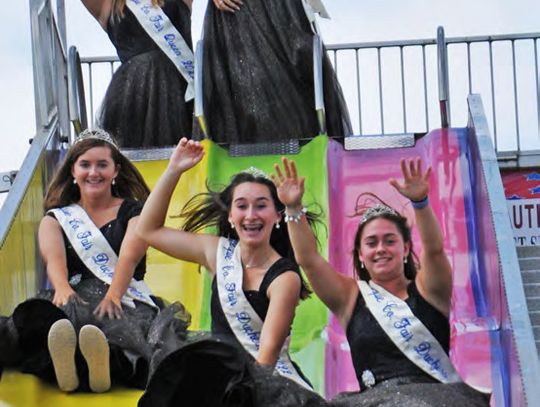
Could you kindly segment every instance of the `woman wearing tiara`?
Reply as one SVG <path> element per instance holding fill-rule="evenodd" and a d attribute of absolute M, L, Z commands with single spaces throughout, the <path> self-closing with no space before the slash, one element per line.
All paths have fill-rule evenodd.
<path fill-rule="evenodd" d="M 202 146 L 197 142 L 183 138 L 172 155 L 168 166 L 145 203 L 137 228 L 140 237 L 153 247 L 176 258 L 200 264 L 206 268 L 212 280 L 211 299 L 212 333 L 168 356 L 160 365 L 150 380 L 139 406 L 222 406 L 283 405 L 275 399 L 280 397 L 291 405 L 302 404 L 302 400 L 321 400 L 310 388 L 309 383 L 288 356 L 288 339 L 297 304 L 309 294 L 294 260 L 282 212 L 283 207 L 277 198 L 275 184 L 260 171 L 240 172 L 222 191 L 211 191 L 195 196 L 186 205 L 181 214 L 185 221 L 183 230 L 171 229 L 163 225 L 172 194 L 182 174 L 200 162 L 204 153 Z M 212 226 L 217 228 L 217 235 L 196 232 Z M 300 390 L 293 392 L 282 391 L 285 387 L 294 383 Z"/>
<path fill-rule="evenodd" d="M 164 342 L 177 349 L 184 339 L 189 319 L 181 305 L 176 303 L 160 311 L 161 301 L 152 296 L 144 282 L 146 245 L 135 233 L 138 217 L 149 190 L 137 169 L 119 151 L 113 139 L 103 130 L 84 130 L 74 142 L 48 188 L 44 205 L 46 213 L 40 224 L 38 238 L 51 289 L 40 290 L 36 297 L 17 306 L 12 316 L 0 319 L 1 342 L 0 357 L 7 364 L 51 382 L 56 381 L 60 389 L 66 392 L 77 391 L 107 392 L 112 383 L 141 388 L 145 386 L 152 362 L 159 359 L 166 350 L 160 347 Z"/>
<path fill-rule="evenodd" d="M 416 265 L 411 232 L 406 219 L 390 206 L 382 203 L 357 209 L 360 220 L 354 239 L 353 262 L 357 276 L 351 277 L 339 273 L 318 253 L 315 238 L 305 218 L 302 203 L 304 178 L 299 177 L 294 162 L 283 158 L 283 171 L 277 164 L 274 179 L 279 198 L 286 208 L 286 213 L 296 221 L 287 223 L 296 259 L 306 273 L 314 291 L 335 315 L 346 332 L 355 371 L 362 391 L 339 396 L 331 402 L 332 406 L 440 406 L 449 404 L 468 406 L 488 406 L 487 397 L 463 383 L 449 360 L 449 328 L 448 319 L 452 286 L 452 270 L 444 250 L 442 228 L 429 204 L 429 179 L 431 168 L 423 172 L 420 159 L 400 162 L 404 181 L 390 180 L 390 184 L 401 194 L 411 201 L 423 249 L 420 264 Z"/>
<path fill-rule="evenodd" d="M 172 146 L 176 143 L 179 134 L 191 134 L 193 117 L 193 86 L 193 62 L 191 34 L 191 0 L 85 0 L 81 1 L 107 33 L 117 52 L 122 64 L 113 75 L 97 118 L 97 125 L 114 134 L 121 148 L 130 148 Z"/>
<path fill-rule="evenodd" d="M 209 138 L 217 142 L 235 143 L 279 142 L 291 139 L 311 139 L 319 134 L 319 125 L 315 108 L 315 92 L 313 59 L 314 15 L 310 5 L 322 3 L 314 0 L 209 0 L 204 21 L 203 74 L 203 94 L 204 110 Z M 341 138 L 352 133 L 348 112 L 338 80 L 328 57 L 324 53 L 322 78 L 324 87 L 325 116 L 328 137 Z M 323 7 L 316 10 L 325 16 L 326 12 Z"/>

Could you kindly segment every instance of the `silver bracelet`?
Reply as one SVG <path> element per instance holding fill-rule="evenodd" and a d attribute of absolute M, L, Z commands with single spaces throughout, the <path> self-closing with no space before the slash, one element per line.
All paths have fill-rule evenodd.
<path fill-rule="evenodd" d="M 301 209 L 293 213 L 289 213 L 289 208 L 285 207 L 284 218 L 284 222 L 287 223 L 291 221 L 293 221 L 297 223 L 300 221 L 301 217 L 306 215 L 304 214 L 308 213 L 306 208 L 302 206 Z"/>

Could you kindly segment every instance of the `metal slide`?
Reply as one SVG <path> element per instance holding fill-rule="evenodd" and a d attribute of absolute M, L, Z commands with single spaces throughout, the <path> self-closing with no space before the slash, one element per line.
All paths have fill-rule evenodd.
<path fill-rule="evenodd" d="M 317 203 L 329 217 L 329 240 L 322 230 L 321 250 L 330 252 L 330 261 L 341 271 L 351 274 L 351 243 L 358 219 L 350 218 L 357 195 L 364 191 L 374 192 L 389 202 L 398 202 L 397 208 L 409 216 L 412 208 L 387 184 L 388 177 L 399 176 L 399 158 L 419 156 L 433 168 L 431 200 L 435 211 L 443 226 L 447 251 L 454 269 L 454 289 L 451 319 L 451 356 L 464 380 L 480 389 L 493 389 L 493 406 L 532 406 L 538 398 L 539 369 L 508 218 L 497 164 L 490 144 L 479 98 L 472 95 L 470 99 L 471 123 L 469 128 L 435 130 L 419 139 L 412 148 L 347 151 L 338 143 L 321 135 L 301 148 L 301 153 L 290 157 L 297 161 L 300 171 L 307 176 L 307 205 Z M 357 389 L 344 334 L 316 297 L 312 297 L 299 307 L 293 329 L 293 355 L 320 393 L 330 397 L 340 391 Z M 152 250 L 149 255 L 148 282 L 155 292 L 169 300 L 180 299 L 193 314 L 193 329 L 208 328 L 208 281 L 194 265 L 179 262 Z M 0 383 L 0 401 L 7 406 L 27 406 L 48 404 L 61 406 L 101 404 L 134 405 L 140 394 L 137 390 L 117 389 L 101 395 L 85 394 L 65 395 L 27 375 L 7 371 Z M 214 186 L 226 183 L 231 175 L 254 164 L 263 171 L 269 171 L 280 156 L 230 157 L 224 149 L 206 140 L 206 160 L 183 177 L 174 198 L 169 214 L 178 213 L 185 199 L 204 189 L 205 181 Z M 0 253 L 3 296 L 2 313 L 7 313 L 32 290 L 20 290 L 21 274 L 29 281 L 38 280 L 34 262 L 15 266 L 18 261 L 34 257 L 24 250 L 34 250 L 35 226 L 28 225 L 24 234 L 25 218 L 18 216 L 5 240 L 17 239 L 17 247 L 2 247 Z M 146 153 L 146 160 L 135 162 L 152 186 L 167 163 Z M 158 150 L 158 155 L 167 156 L 168 150 Z M 137 158 L 137 151 L 130 156 Z"/>

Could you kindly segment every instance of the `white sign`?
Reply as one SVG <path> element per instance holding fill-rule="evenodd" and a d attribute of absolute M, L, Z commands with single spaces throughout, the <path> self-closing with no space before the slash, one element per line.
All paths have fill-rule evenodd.
<path fill-rule="evenodd" d="M 516 246 L 540 246 L 540 199 L 517 199 L 515 200 L 507 200 L 508 208 L 512 225 L 514 232 L 514 239 Z"/>

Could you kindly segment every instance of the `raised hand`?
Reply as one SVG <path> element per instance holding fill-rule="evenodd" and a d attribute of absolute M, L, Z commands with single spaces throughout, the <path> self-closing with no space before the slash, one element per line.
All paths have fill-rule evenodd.
<path fill-rule="evenodd" d="M 429 179 L 431 172 L 431 167 L 428 167 L 424 174 L 422 171 L 422 162 L 420 158 L 408 160 L 408 163 L 406 159 L 401 159 L 400 163 L 402 172 L 404 178 L 403 183 L 399 183 L 396 179 L 393 178 L 388 181 L 397 191 L 405 197 L 413 201 L 420 201 L 427 197 L 429 193 Z"/>
<path fill-rule="evenodd" d="M 216 8 L 222 11 L 234 12 L 238 10 L 240 10 L 240 6 L 244 3 L 240 0 L 213 0 L 213 2 Z"/>
<path fill-rule="evenodd" d="M 201 161 L 204 155 L 204 150 L 202 145 L 197 141 L 189 140 L 185 137 L 180 140 L 169 161 L 169 168 L 170 168 L 176 171 L 183 172 L 188 170 L 193 167 Z"/>
<path fill-rule="evenodd" d="M 274 165 L 275 173 L 270 175 L 277 189 L 278 197 L 283 204 L 288 207 L 292 207 L 301 206 L 301 203 L 304 192 L 304 177 L 298 177 L 297 169 L 294 161 L 290 161 L 285 157 L 282 158 L 283 169 L 285 174 L 284 175 L 278 163 Z"/>

